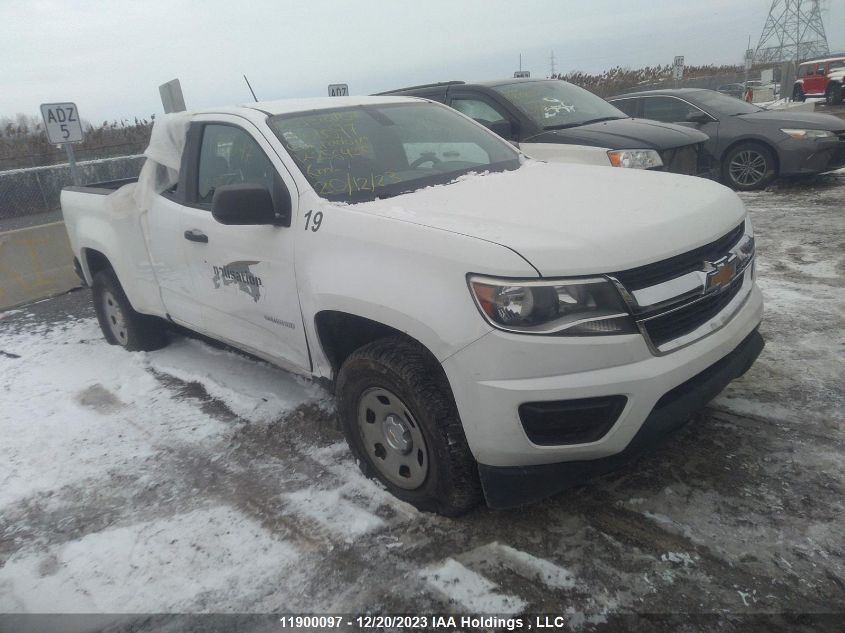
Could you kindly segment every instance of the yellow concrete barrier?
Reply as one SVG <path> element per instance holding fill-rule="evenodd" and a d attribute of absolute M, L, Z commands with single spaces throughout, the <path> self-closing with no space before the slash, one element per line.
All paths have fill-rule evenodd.
<path fill-rule="evenodd" d="M 73 269 L 73 256 L 63 221 L 47 224 L 0 233 L 0 310 L 63 293 L 81 284 Z"/>

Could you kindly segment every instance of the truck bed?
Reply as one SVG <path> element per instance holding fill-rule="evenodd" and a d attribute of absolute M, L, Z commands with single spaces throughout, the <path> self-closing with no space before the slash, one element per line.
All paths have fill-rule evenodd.
<path fill-rule="evenodd" d="M 107 195 L 115 191 L 125 185 L 137 182 L 138 178 L 134 177 L 109 181 L 97 182 L 79 186 L 72 186 L 64 187 L 62 191 L 71 191 L 103 195 Z"/>

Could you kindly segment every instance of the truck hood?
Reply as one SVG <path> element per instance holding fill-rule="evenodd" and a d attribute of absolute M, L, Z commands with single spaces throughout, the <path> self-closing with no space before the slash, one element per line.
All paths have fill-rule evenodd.
<path fill-rule="evenodd" d="M 845 122 L 833 115 L 809 112 L 793 112 L 774 110 L 764 110 L 764 111 L 738 115 L 735 118 L 748 123 L 773 124 L 777 123 L 790 128 L 800 127 L 833 131 L 842 130 L 845 126 Z"/>
<path fill-rule="evenodd" d="M 523 256 L 543 276 L 587 275 L 619 271 L 664 259 L 712 242 L 739 224 L 745 216 L 744 205 L 734 192 L 712 181 L 666 173 L 577 165 L 550 164 L 530 161 L 516 171 L 488 174 L 472 174 L 445 185 L 434 186 L 392 198 L 353 205 L 354 210 L 470 236 L 502 245 Z M 467 272 L 485 273 L 468 262 Z"/>
<path fill-rule="evenodd" d="M 684 126 L 641 119 L 624 118 L 615 120 L 606 121 L 557 130 L 547 130 L 524 141 L 534 143 L 562 143 L 594 146 L 612 149 L 653 149 L 660 151 L 707 141 L 708 137 L 700 131 Z"/>

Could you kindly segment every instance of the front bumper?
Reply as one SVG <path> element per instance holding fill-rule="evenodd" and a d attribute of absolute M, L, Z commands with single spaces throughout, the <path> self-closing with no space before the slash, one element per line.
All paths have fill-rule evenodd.
<path fill-rule="evenodd" d="M 656 354 L 641 334 L 599 337 L 595 336 L 576 337 L 530 336 L 494 330 L 444 361 L 443 365 L 452 389 L 469 446 L 486 480 L 495 483 L 488 475 L 501 470 L 522 473 L 526 467 L 557 465 L 562 462 L 582 462 L 607 458 L 621 453 L 627 449 L 665 395 L 730 355 L 757 329 L 762 317 L 762 296 L 749 267 L 745 274 L 742 288 L 735 298 L 717 317 L 701 326 L 703 337 L 669 353 Z M 574 444 L 545 444 L 532 442 L 520 418 L 519 409 L 523 404 L 589 399 L 604 399 L 623 395 L 627 401 L 612 426 L 597 439 Z M 738 374 L 727 372 L 719 390 Z M 492 490 L 487 490 L 490 499 L 498 498 Z"/>
<path fill-rule="evenodd" d="M 836 159 L 840 151 L 840 141 L 836 138 L 820 140 L 796 140 L 790 138 L 778 143 L 778 152 L 780 163 L 779 175 L 785 176 L 810 175 L 820 173 L 835 167 Z"/>
<path fill-rule="evenodd" d="M 503 509 L 531 503 L 597 476 L 619 468 L 665 438 L 668 434 L 684 425 L 691 417 L 717 395 L 733 380 L 743 375 L 752 365 L 764 347 L 763 338 L 756 329 L 729 354 L 697 375 L 669 391 L 659 400 L 627 447 L 621 452 L 605 458 L 587 461 L 576 461 L 520 467 L 498 467 L 479 464 L 482 485 L 488 505 L 493 508 Z"/>

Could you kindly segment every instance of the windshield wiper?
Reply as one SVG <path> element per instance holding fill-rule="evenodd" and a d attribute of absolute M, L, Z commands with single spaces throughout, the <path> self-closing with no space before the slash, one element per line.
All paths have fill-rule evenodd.
<path fill-rule="evenodd" d="M 588 120 L 583 122 L 582 125 L 600 122 L 612 120 L 618 120 L 623 119 L 628 117 L 608 116 L 604 116 L 606 117 L 601 117 L 593 119 Z"/>
<path fill-rule="evenodd" d="M 553 130 L 569 128 L 605 121 L 612 120 L 619 120 L 628 117 L 608 116 L 606 117 L 601 117 L 578 122 L 550 126 L 546 126 L 542 129 L 549 130 Z"/>

